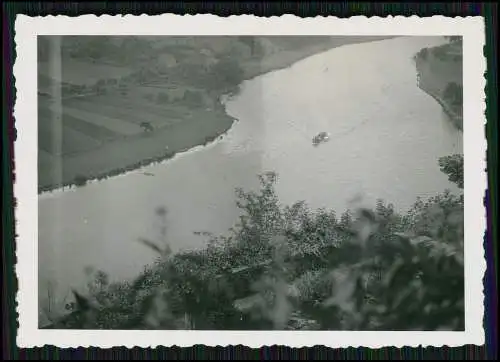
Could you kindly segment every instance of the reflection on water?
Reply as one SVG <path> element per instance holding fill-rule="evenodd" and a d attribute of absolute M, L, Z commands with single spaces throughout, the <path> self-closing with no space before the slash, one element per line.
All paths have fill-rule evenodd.
<path fill-rule="evenodd" d="M 196 231 L 225 232 L 237 219 L 234 192 L 235 187 L 252 188 L 257 186 L 256 174 L 269 170 L 279 172 L 277 190 L 284 204 L 304 200 L 314 207 L 328 207 L 342 212 L 353 197 L 362 195 L 363 202 L 372 204 L 378 197 L 394 203 L 397 209 L 407 209 L 417 196 L 431 196 L 453 186 L 439 170 L 437 163 L 438 157 L 462 151 L 461 135 L 444 117 L 440 106 L 430 97 L 417 88 L 412 56 L 421 48 L 442 43 L 443 38 L 402 38 L 342 47 L 311 57 L 287 69 L 275 72 L 244 83 L 241 94 L 227 103 L 228 112 L 239 120 L 223 140 L 207 148 L 189 153 L 164 164 L 148 167 L 141 171 L 91 184 L 76 190 L 42 197 L 39 203 L 39 258 L 41 299 L 46 293 L 45 280 L 56 279 L 60 292 L 65 291 L 70 284 L 84 280 L 84 269 L 88 264 L 108 272 L 112 279 L 134 277 L 154 256 L 150 250 L 135 241 L 140 237 L 158 239 L 154 210 L 160 206 L 167 206 L 169 221 L 167 235 L 174 250 L 203 246 L 205 239 L 192 233 Z M 312 147 L 312 137 L 322 131 L 329 132 L 331 141 Z"/>

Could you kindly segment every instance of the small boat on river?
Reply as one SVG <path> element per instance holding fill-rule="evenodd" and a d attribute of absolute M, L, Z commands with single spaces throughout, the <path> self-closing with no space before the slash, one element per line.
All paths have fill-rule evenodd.
<path fill-rule="evenodd" d="M 329 136 L 327 132 L 320 132 L 319 134 L 314 137 L 313 136 L 312 142 L 314 146 L 318 146 L 320 144 L 329 140 Z"/>

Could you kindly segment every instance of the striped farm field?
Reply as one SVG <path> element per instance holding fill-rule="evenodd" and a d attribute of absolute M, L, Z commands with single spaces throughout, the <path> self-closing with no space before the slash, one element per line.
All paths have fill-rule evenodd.
<path fill-rule="evenodd" d="M 54 164 L 60 157 L 56 156 L 54 156 L 51 154 L 47 152 L 40 149 L 38 151 L 38 168 L 42 170 L 52 169 Z"/>
<path fill-rule="evenodd" d="M 141 110 L 145 109 L 149 113 L 162 117 L 173 117 L 171 118 L 181 117 L 186 112 L 187 108 L 176 104 L 170 104 L 166 106 L 161 106 L 143 99 L 139 99 L 131 97 L 125 97 L 117 95 L 110 95 L 105 97 L 86 97 L 85 100 L 94 104 L 101 104 L 106 106 L 117 107 L 129 110 L 139 109 Z"/>
<path fill-rule="evenodd" d="M 86 122 L 94 124 L 94 125 L 106 128 L 114 132 L 125 136 L 132 135 L 142 132 L 141 128 L 137 125 L 118 118 L 107 117 L 99 113 L 95 113 L 90 111 L 86 111 L 76 108 L 68 107 L 66 106 L 63 108 L 64 116 L 70 116 L 79 119 L 85 120 Z"/>
<path fill-rule="evenodd" d="M 53 155 L 64 154 L 71 154 L 79 152 L 86 151 L 99 147 L 101 143 L 97 140 L 82 133 L 63 125 L 57 120 L 53 118 L 46 118 L 40 117 L 38 124 L 38 145 L 40 149 Z"/>
<path fill-rule="evenodd" d="M 136 124 L 139 124 L 144 121 L 148 121 L 156 127 L 160 127 L 174 123 L 175 119 L 166 112 L 160 116 L 151 112 L 149 106 L 144 105 L 140 108 L 126 109 L 124 107 L 120 106 L 109 105 L 109 103 L 94 102 L 78 99 L 72 99 L 71 102 L 66 103 L 65 107 L 68 107 L 94 113 L 108 117 L 118 118 L 125 121 Z"/>
<path fill-rule="evenodd" d="M 107 141 L 115 139 L 120 136 L 120 135 L 104 127 L 98 126 L 94 124 L 78 118 L 76 118 L 66 114 L 62 114 L 62 121 L 64 125 L 76 131 L 78 131 L 97 140 L 102 141 Z M 56 119 L 58 115 L 50 109 L 45 107 L 39 107 L 38 112 L 39 119 Z M 59 113 L 59 119 L 61 116 Z"/>

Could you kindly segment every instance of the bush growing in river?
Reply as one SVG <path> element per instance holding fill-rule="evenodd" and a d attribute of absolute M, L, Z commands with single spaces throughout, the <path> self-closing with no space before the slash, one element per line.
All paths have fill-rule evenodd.
<path fill-rule="evenodd" d="M 373 211 L 364 209 L 342 214 L 339 219 L 333 211 L 310 209 L 303 201 L 287 206 L 281 205 L 275 192 L 276 174 L 268 173 L 260 176 L 261 187 L 259 192 L 236 191 L 238 207 L 242 210 L 239 223 L 224 236 L 207 235 L 210 241 L 205 249 L 172 255 L 166 245 L 158 245 L 151 241 L 142 242 L 158 253 L 159 259 L 132 282 L 110 283 L 102 276 L 93 285 L 88 299 L 94 306 L 85 308 L 82 321 L 82 307 L 56 323 L 55 328 L 149 329 L 244 329 L 411 330 L 464 330 L 463 243 L 463 197 L 446 192 L 428 200 L 418 200 L 410 211 L 404 214 L 397 213 L 392 206 L 379 201 Z M 163 222 L 162 235 L 165 236 L 166 212 L 156 212 Z"/>

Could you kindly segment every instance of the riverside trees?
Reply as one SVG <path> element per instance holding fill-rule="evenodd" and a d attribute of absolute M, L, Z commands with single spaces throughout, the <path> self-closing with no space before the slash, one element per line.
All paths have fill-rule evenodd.
<path fill-rule="evenodd" d="M 463 90 L 462 86 L 454 82 L 449 82 L 443 92 L 443 97 L 446 101 L 455 106 L 461 106 L 463 103 Z"/>

